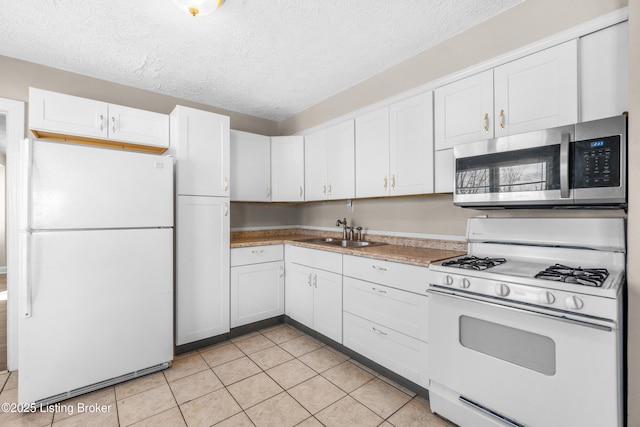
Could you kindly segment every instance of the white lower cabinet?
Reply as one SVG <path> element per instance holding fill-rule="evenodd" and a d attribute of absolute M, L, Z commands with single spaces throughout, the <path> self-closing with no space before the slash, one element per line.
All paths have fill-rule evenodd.
<path fill-rule="evenodd" d="M 176 345 L 183 345 L 229 332 L 229 273 L 230 269 L 229 258 L 229 199 L 217 197 L 185 196 L 178 196 L 176 208 Z"/>
<path fill-rule="evenodd" d="M 285 250 L 286 268 L 286 314 L 292 319 L 339 343 L 342 343 L 342 255 L 324 251 L 291 246 L 286 246 Z"/>
<path fill-rule="evenodd" d="M 428 344 L 366 319 L 344 312 L 344 345 L 373 361 L 385 367 L 407 379 L 423 387 L 428 389 Z"/>
<path fill-rule="evenodd" d="M 284 314 L 284 272 L 283 249 L 282 245 L 271 245 L 246 248 L 236 248 L 231 250 L 230 299 L 230 327 L 236 327 L 271 318 Z"/>
<path fill-rule="evenodd" d="M 428 268 L 355 256 L 345 255 L 343 259 L 343 320 L 343 344 L 347 347 L 417 384 L 428 389 L 428 297 L 425 292 L 428 281 Z"/>

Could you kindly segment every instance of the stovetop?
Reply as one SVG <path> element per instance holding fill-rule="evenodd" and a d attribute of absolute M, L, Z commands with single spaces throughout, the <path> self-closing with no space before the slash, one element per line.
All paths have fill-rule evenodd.
<path fill-rule="evenodd" d="M 545 289 L 555 289 L 564 291 L 610 298 L 616 298 L 624 279 L 624 257 L 606 256 L 601 260 L 588 259 L 595 255 L 592 250 L 585 254 L 577 254 L 573 257 L 564 256 L 557 258 L 540 257 L 539 251 L 549 251 L 545 248 L 532 248 L 529 256 L 516 255 L 510 256 L 501 252 L 494 255 L 480 254 L 468 254 L 462 257 L 446 260 L 432 264 L 429 269 L 462 277 L 477 277 L 498 282 L 504 282 Z M 481 268 L 465 267 L 470 263 L 474 263 L 469 258 L 476 258 Z M 513 253 L 517 252 L 523 248 L 510 248 Z M 560 265 L 566 268 L 554 267 Z M 572 273 L 574 277 L 568 277 Z"/>

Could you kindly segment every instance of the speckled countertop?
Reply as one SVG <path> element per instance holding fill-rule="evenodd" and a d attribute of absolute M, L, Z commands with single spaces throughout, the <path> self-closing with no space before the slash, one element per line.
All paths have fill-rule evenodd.
<path fill-rule="evenodd" d="M 466 242 L 443 240 L 407 238 L 368 234 L 364 236 L 364 240 L 386 243 L 382 245 L 356 248 L 347 248 L 319 243 L 312 243 L 305 240 L 321 237 L 340 237 L 341 233 L 332 233 L 321 231 L 302 229 L 281 229 L 277 230 L 267 230 L 231 232 L 231 248 L 236 248 L 277 244 L 289 244 L 339 253 L 405 263 L 423 266 L 427 266 L 433 262 L 466 254 Z"/>

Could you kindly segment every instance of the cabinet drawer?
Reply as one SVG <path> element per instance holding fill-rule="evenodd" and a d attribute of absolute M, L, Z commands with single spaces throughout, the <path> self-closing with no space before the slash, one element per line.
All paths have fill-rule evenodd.
<path fill-rule="evenodd" d="M 297 246 L 286 245 L 285 252 L 286 261 L 315 268 L 342 274 L 342 254 L 327 251 L 311 249 Z"/>
<path fill-rule="evenodd" d="M 343 275 L 355 278 L 381 284 L 424 295 L 428 284 L 428 268 L 418 266 L 386 261 L 363 257 L 344 255 Z"/>
<path fill-rule="evenodd" d="M 236 248 L 231 249 L 231 266 L 235 266 L 252 264 L 279 261 L 283 261 L 283 245 L 280 244 L 276 245 L 270 245 Z"/>
<path fill-rule="evenodd" d="M 378 284 L 363 281 L 344 276 L 343 281 L 343 298 L 344 310 L 350 313 L 372 321 L 401 333 L 426 342 L 428 338 L 427 330 L 428 300 L 427 296 L 404 291 Z"/>
<path fill-rule="evenodd" d="M 344 323 L 343 330 L 343 344 L 347 347 L 417 384 L 428 389 L 428 344 L 369 321 L 345 312 L 343 316 Z"/>

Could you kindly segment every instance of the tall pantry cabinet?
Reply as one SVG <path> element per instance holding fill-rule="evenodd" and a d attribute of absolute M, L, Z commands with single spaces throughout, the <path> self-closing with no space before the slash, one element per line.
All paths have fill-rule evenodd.
<path fill-rule="evenodd" d="M 171 150 L 176 162 L 176 313 L 176 345 L 180 346 L 229 332 L 229 256 L 230 234 L 229 206 L 230 128 L 229 117 L 177 105 L 170 117 Z"/>

